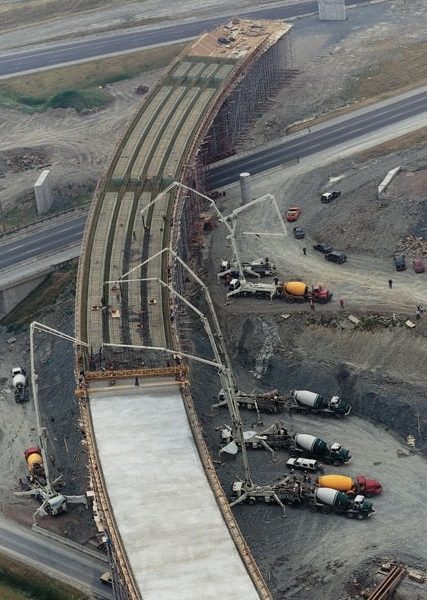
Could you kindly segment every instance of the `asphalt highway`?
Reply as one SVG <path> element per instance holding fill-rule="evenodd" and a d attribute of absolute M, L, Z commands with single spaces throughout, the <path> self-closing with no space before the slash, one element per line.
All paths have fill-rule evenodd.
<path fill-rule="evenodd" d="M 255 150 L 242 157 L 237 156 L 217 166 L 212 166 L 209 180 L 211 190 L 239 181 L 239 173 L 247 171 L 256 174 L 288 162 L 293 162 L 299 158 L 306 157 L 324 149 L 332 148 L 343 142 L 357 138 L 426 111 L 427 103 L 427 91 L 422 91 L 380 107 L 375 105 L 356 114 L 351 113 L 337 122 L 323 125 L 311 132 L 307 131 L 274 145 Z M 36 260 L 38 256 L 59 251 L 78 242 L 82 237 L 86 216 L 81 214 L 76 218 L 72 217 L 68 220 L 56 223 L 53 218 L 46 228 L 39 228 L 25 236 L 21 234 L 18 238 L 6 236 L 0 240 L 0 270 L 15 266 L 24 260 Z"/>
<path fill-rule="evenodd" d="M 287 162 L 291 162 L 323 150 L 334 147 L 341 143 L 393 124 L 427 111 L 427 92 L 423 91 L 410 97 L 395 101 L 391 104 L 377 108 L 373 105 L 372 110 L 353 116 L 349 114 L 347 118 L 340 123 L 328 125 L 312 132 L 307 131 L 292 140 L 284 140 L 279 144 L 255 151 L 249 155 L 241 158 L 237 155 L 229 164 L 212 165 L 208 180 L 210 189 L 215 189 L 235 182 L 241 172 L 248 172 L 256 174 L 278 166 Z"/>
<path fill-rule="evenodd" d="M 42 571 L 75 587 L 90 590 L 94 597 L 102 599 L 109 599 L 113 597 L 111 589 L 106 586 L 99 581 L 100 575 L 109 569 L 108 564 L 89 555 L 41 536 L 12 522 L 0 519 L 0 551 L 31 566 L 39 571 Z"/>
<path fill-rule="evenodd" d="M 24 237 L 21 232 L 18 238 L 6 236 L 3 240 L 0 237 L 0 271 L 15 265 L 20 262 L 35 259 L 37 256 L 49 253 L 53 250 L 60 250 L 74 244 L 79 243 L 82 237 L 84 227 L 86 219 L 86 213 L 59 223 L 55 222 L 54 218 L 47 222 L 47 228 L 38 228 L 33 232 L 29 233 Z"/>
<path fill-rule="evenodd" d="M 100 36 L 94 39 L 81 39 L 77 41 L 48 46 L 25 51 L 21 51 L 0 55 L 0 77 L 67 64 L 127 51 L 142 49 L 149 46 L 181 41 L 197 37 L 203 32 L 214 28 L 225 21 L 225 17 L 216 17 L 200 21 L 160 28 L 150 29 Z M 296 4 L 242 13 L 237 16 L 270 19 L 284 19 L 311 13 L 317 12 L 319 6 L 317 2 L 303 2 Z M 368 4 L 367 0 L 346 0 L 349 5 Z"/>

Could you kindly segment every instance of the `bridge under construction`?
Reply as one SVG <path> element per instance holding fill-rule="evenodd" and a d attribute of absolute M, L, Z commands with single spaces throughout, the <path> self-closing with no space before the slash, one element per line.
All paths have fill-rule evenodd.
<path fill-rule="evenodd" d="M 200 429 L 188 381 L 188 367 L 183 363 L 179 335 L 180 323 L 186 308 L 170 291 L 171 287 L 186 296 L 186 276 L 181 263 L 162 250 L 169 247 L 186 262 L 191 263 L 196 252 L 201 226 L 199 197 L 176 181 L 195 190 L 206 191 L 205 168 L 214 160 L 231 154 L 255 113 L 261 110 L 273 92 L 294 72 L 291 25 L 281 22 L 234 19 L 227 24 L 201 36 L 175 59 L 157 85 L 148 95 L 123 136 L 106 171 L 98 183 L 85 230 L 79 267 L 76 304 L 76 337 L 88 345 L 77 347 L 76 359 L 77 393 L 86 436 L 95 520 L 110 557 L 116 599 L 226 598 L 271 598 L 270 593 L 229 508 Z"/>

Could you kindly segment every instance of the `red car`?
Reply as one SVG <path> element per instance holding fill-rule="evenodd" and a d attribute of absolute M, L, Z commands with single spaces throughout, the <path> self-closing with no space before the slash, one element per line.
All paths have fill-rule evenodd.
<path fill-rule="evenodd" d="M 415 273 L 421 273 L 425 272 L 425 266 L 422 259 L 418 257 L 413 260 L 413 266 Z"/>
<path fill-rule="evenodd" d="M 292 222 L 297 221 L 301 214 L 301 208 L 299 207 L 290 207 L 287 212 L 286 215 L 286 219 L 288 222 Z"/>

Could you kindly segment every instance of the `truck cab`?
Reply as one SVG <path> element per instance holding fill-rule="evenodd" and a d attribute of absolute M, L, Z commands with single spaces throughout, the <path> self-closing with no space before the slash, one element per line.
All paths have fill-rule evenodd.
<path fill-rule="evenodd" d="M 351 410 L 351 406 L 342 400 L 339 396 L 335 395 L 331 398 L 329 405 L 330 404 L 331 411 L 332 410 L 337 414 L 346 416 L 350 414 Z"/>
<path fill-rule="evenodd" d="M 353 507 L 355 511 L 357 511 L 359 519 L 367 518 L 376 512 L 373 507 L 372 503 L 366 500 L 364 496 L 360 494 L 355 497 L 353 503 Z"/>
<path fill-rule="evenodd" d="M 318 284 L 312 287 L 311 295 L 312 299 L 320 304 L 322 304 L 326 303 L 330 301 L 332 297 L 332 293 L 321 285 L 319 284 Z"/>
<path fill-rule="evenodd" d="M 333 443 L 330 447 L 330 455 L 335 465 L 340 465 L 338 464 L 346 463 L 346 464 L 350 462 L 351 458 L 349 451 L 341 446 L 341 444 L 337 443 Z"/>
<path fill-rule="evenodd" d="M 237 290 L 240 286 L 240 280 L 236 278 L 235 278 L 230 281 L 229 290 L 230 292 L 233 291 Z"/>
<path fill-rule="evenodd" d="M 377 480 L 373 479 L 369 479 L 362 475 L 358 475 L 356 479 L 357 485 L 360 490 L 366 497 L 370 497 L 381 494 L 383 490 L 381 483 Z"/>

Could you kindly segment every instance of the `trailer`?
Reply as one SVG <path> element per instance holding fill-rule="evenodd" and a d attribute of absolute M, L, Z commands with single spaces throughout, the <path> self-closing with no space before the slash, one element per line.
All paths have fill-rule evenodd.
<path fill-rule="evenodd" d="M 286 397 L 280 394 L 277 389 L 274 389 L 269 392 L 263 393 L 247 393 L 240 391 L 236 391 L 236 398 L 239 406 L 247 409 L 270 414 L 274 414 L 283 410 L 285 406 Z M 224 389 L 221 389 L 218 395 L 218 402 L 212 405 L 212 408 L 227 406 Z"/>

